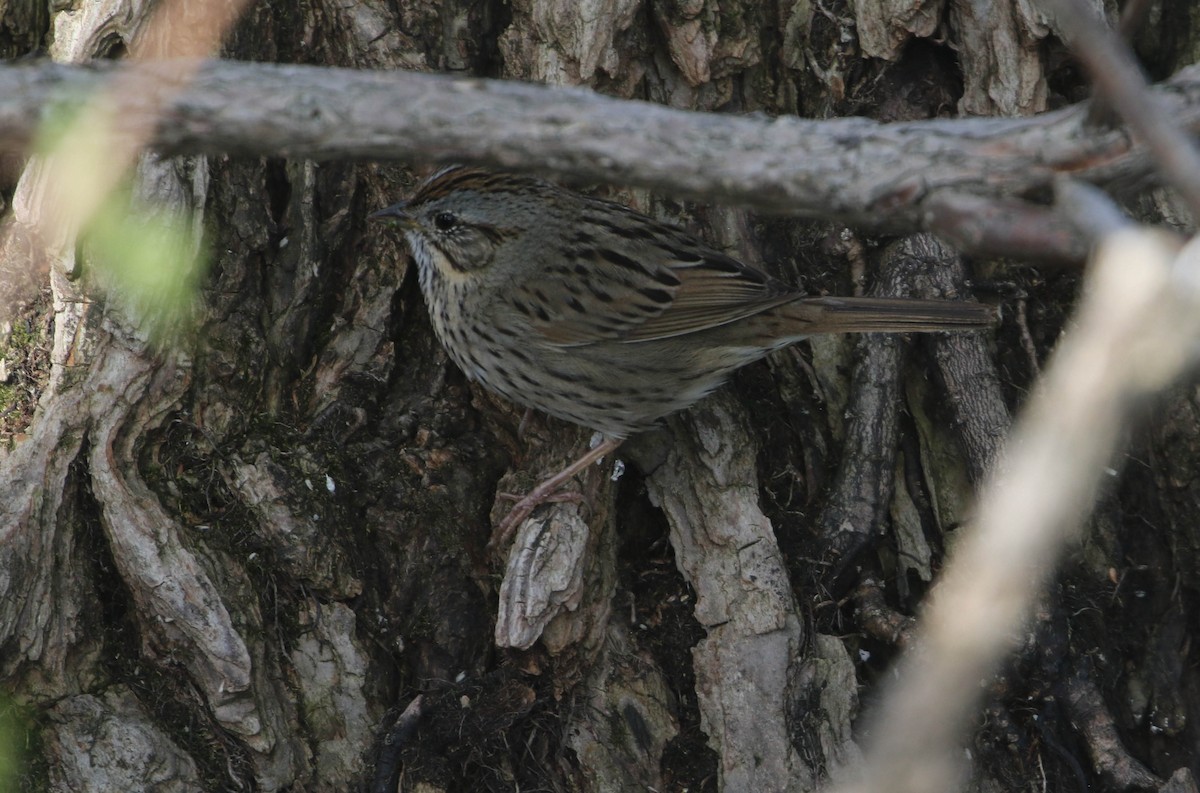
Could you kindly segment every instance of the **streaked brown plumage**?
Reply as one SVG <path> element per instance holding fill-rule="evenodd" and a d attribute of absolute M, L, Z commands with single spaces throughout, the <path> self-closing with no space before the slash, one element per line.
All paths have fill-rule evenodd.
<path fill-rule="evenodd" d="M 965 302 L 804 296 L 779 281 L 712 248 L 686 232 L 610 202 L 588 197 L 532 177 L 452 166 L 422 183 L 412 198 L 373 214 L 400 222 L 419 266 L 421 286 L 438 336 L 454 361 L 472 378 L 510 400 L 601 432 L 614 445 L 665 416 L 691 405 L 721 385 L 732 371 L 809 335 L 832 332 L 961 330 L 987 326 L 994 316 L 988 307 Z"/>

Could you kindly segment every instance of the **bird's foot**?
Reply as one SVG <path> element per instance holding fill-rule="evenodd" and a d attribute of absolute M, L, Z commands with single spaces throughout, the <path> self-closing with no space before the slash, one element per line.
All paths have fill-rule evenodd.
<path fill-rule="evenodd" d="M 577 474 L 619 447 L 622 441 L 606 439 L 583 455 L 569 466 L 541 483 L 525 496 L 518 498 L 510 494 L 499 494 L 503 498 L 513 498 L 517 501 L 506 516 L 497 524 L 487 546 L 487 552 L 493 553 L 506 544 L 518 528 L 540 504 L 554 502 L 578 502 L 582 497 L 579 493 L 571 491 L 561 492 L 565 484 Z"/>

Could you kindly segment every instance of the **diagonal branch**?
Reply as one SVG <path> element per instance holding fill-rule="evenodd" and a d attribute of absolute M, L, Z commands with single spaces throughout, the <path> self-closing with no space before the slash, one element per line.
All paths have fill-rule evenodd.
<path fill-rule="evenodd" d="M 871 764 L 864 779 L 840 788 L 845 793 L 953 790 L 958 767 L 955 749 L 985 680 L 1020 634 L 1020 627 L 1055 561 L 1087 515 L 1108 464 L 1121 446 L 1124 430 L 1145 402 L 1191 368 L 1200 324 L 1200 244 L 1194 240 L 1180 249 L 1174 237 L 1134 226 L 1110 234 L 1097 250 L 1076 325 L 1060 340 L 1049 368 L 1028 402 L 1000 461 L 982 492 L 974 527 L 958 543 L 933 597 L 927 602 L 917 637 L 917 651 L 908 653 L 877 721 Z M 1069 205 L 1076 200 L 1075 185 L 1062 185 L 1062 200 Z"/>
<path fill-rule="evenodd" d="M 1106 24 L 1092 5 L 1081 0 L 1043 0 L 1067 33 L 1069 46 L 1086 68 L 1099 96 L 1111 106 L 1153 153 L 1164 177 L 1185 199 L 1194 217 L 1200 218 L 1200 152 L 1196 151 L 1184 129 L 1179 127 L 1167 109 L 1160 106 L 1153 95 L 1147 91 L 1148 85 L 1133 53 Z"/>

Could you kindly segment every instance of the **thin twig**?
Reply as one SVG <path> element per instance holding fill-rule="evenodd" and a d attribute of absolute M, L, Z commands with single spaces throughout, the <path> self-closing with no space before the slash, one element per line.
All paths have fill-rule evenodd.
<path fill-rule="evenodd" d="M 1043 0 L 1067 35 L 1068 44 L 1087 70 L 1097 92 L 1146 143 L 1159 166 L 1164 179 L 1178 190 L 1190 208 L 1194 219 L 1200 219 L 1200 155 L 1176 122 L 1155 99 L 1131 51 L 1084 0 Z"/>
<path fill-rule="evenodd" d="M 1131 43 L 1135 34 L 1146 20 L 1153 0 L 1128 0 L 1122 9 L 1117 28 L 1117 34 L 1123 42 Z M 1094 97 L 1087 117 L 1089 125 L 1114 125 L 1112 109 L 1102 97 Z"/>

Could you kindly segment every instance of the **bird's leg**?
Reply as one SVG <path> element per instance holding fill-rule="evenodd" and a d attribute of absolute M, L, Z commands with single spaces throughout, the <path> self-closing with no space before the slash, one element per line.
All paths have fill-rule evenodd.
<path fill-rule="evenodd" d="M 517 502 L 495 528 L 487 547 L 489 552 L 494 551 L 506 543 L 516 529 L 530 514 L 535 508 L 546 501 L 569 480 L 592 464 L 616 450 L 623 443 L 622 439 L 605 439 L 564 469 L 541 483 Z"/>
<path fill-rule="evenodd" d="M 574 491 L 566 491 L 551 494 L 542 499 L 542 503 L 577 503 L 582 501 L 582 494 Z M 504 492 L 496 492 L 496 498 L 500 500 L 510 501 L 515 503 L 520 501 L 525 497 L 519 494 Z"/>
<path fill-rule="evenodd" d="M 533 408 L 526 408 L 517 429 L 517 440 L 523 440 L 529 422 L 534 413 Z"/>

